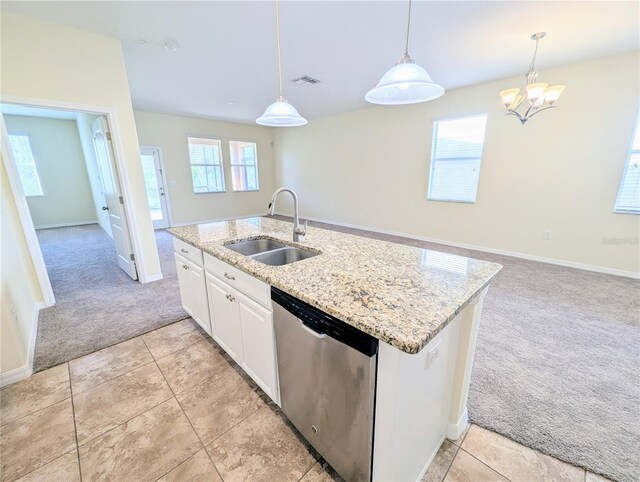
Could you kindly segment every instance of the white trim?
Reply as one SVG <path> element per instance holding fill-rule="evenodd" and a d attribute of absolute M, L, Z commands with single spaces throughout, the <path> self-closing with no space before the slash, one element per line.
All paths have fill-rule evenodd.
<path fill-rule="evenodd" d="M 158 146 L 142 145 L 141 144 L 140 149 L 141 153 L 143 149 L 152 150 L 156 150 L 158 154 L 160 164 L 162 173 L 162 182 L 163 180 L 165 198 L 167 210 L 167 219 L 169 227 L 173 226 L 172 222 L 171 203 L 170 204 L 169 186 L 166 175 L 166 171 L 163 154 L 162 152 L 162 148 Z M 162 229 L 168 229 L 166 228 L 159 228 Z"/>
<path fill-rule="evenodd" d="M 447 437 L 443 436 L 442 437 L 440 441 L 440 442 L 432 453 L 429 457 L 425 465 L 421 471 L 419 476 L 415 482 L 419 482 L 423 480 L 423 478 L 427 471 L 429 467 L 435 458 L 442 444 Z"/>
<path fill-rule="evenodd" d="M 446 438 L 450 440 L 454 441 L 460 438 L 469 424 L 468 413 L 467 407 L 465 407 L 463 413 L 459 419 L 455 424 L 448 424 L 447 427 Z"/>
<path fill-rule="evenodd" d="M 121 194 L 125 201 L 124 206 L 137 267 L 139 280 L 144 283 L 147 279 L 147 269 L 137 219 L 131 202 L 133 198 L 125 164 L 124 148 L 117 119 L 117 109 L 114 108 L 46 99 L 31 98 L 11 95 L 2 95 L 0 99 L 2 103 L 16 104 L 34 107 L 50 108 L 67 111 L 76 111 L 105 116 L 111 133 L 113 150 L 115 154 L 116 178 L 120 185 Z M 43 259 L 38 243 L 33 247 L 29 244 L 30 250 L 45 299 L 49 306 L 55 303 L 44 261 L 38 266 L 39 260 Z M 23 218 L 24 214 L 19 211 L 28 244 L 30 235 L 37 241 L 30 214 L 27 209 L 28 219 Z M 12 186 L 14 197 L 25 197 L 19 185 L 20 190 L 16 191 L 14 186 L 16 177 L 13 181 Z M 17 177 L 17 172 L 9 173 L 10 182 L 13 175 Z M 13 162 L 5 162 L 5 164 L 13 164 Z"/>
<path fill-rule="evenodd" d="M 583 270 L 635 279 L 640 279 L 640 272 L 629 271 L 588 264 L 543 257 L 517 252 L 491 248 L 482 246 L 427 237 L 407 233 L 333 221 L 311 217 L 303 216 L 307 220 L 329 224 L 333 224 L 338 226 L 397 236 L 448 246 L 512 257 L 545 263 L 560 266 Z M 287 217 L 291 216 L 287 213 L 277 212 L 276 214 Z"/>
<path fill-rule="evenodd" d="M 0 388 L 19 381 L 29 377 L 33 374 L 33 364 L 36 340 L 37 338 L 39 314 L 40 310 L 46 307 L 44 302 L 39 301 L 34 303 L 34 310 L 32 324 L 32 329 L 30 335 L 29 344 L 27 350 L 27 359 L 25 365 L 9 371 L 0 375 Z"/>
<path fill-rule="evenodd" d="M 231 220 L 251 218 L 258 217 L 262 217 L 267 214 L 263 211 L 262 213 L 237 216 L 233 216 L 217 218 L 216 219 L 204 220 L 193 221 L 184 223 L 176 223 L 172 224 L 172 227 L 179 227 L 199 224 L 203 224 L 212 223 Z"/>
<path fill-rule="evenodd" d="M 81 226 L 94 224 L 98 224 L 97 219 L 92 221 L 75 222 L 65 223 L 52 224 L 46 225 L 41 225 L 35 226 L 36 231 L 37 230 L 64 227 Z"/>
<path fill-rule="evenodd" d="M 28 248 L 44 300 L 45 306 L 51 306 L 55 304 L 55 298 L 44 261 L 27 201 L 23 191 L 13 154 L 10 148 L 8 133 L 3 116 L 0 112 L 0 147 L 6 170 L 11 192 L 15 202 Z"/>
<path fill-rule="evenodd" d="M 158 274 L 146 277 L 144 281 L 142 281 L 140 282 L 144 284 L 148 283 L 158 281 L 163 279 L 163 275 L 162 273 L 158 273 Z"/>

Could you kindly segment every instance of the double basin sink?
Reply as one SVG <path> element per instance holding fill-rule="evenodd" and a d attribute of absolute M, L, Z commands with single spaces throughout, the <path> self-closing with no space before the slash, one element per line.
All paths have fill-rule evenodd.
<path fill-rule="evenodd" d="M 260 239 L 251 239 L 234 241 L 224 244 L 226 248 L 262 263 L 273 266 L 281 266 L 316 256 L 320 253 L 288 245 L 278 240 L 266 238 Z"/>

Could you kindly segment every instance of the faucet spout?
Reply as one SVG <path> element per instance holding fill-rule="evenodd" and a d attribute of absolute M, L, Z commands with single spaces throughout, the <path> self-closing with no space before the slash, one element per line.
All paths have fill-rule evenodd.
<path fill-rule="evenodd" d="M 300 236 L 306 235 L 307 222 L 304 226 L 300 226 L 299 217 L 298 198 L 296 193 L 291 189 L 284 187 L 279 187 L 274 193 L 268 206 L 268 214 L 273 215 L 275 211 L 275 206 L 278 195 L 282 192 L 286 192 L 290 193 L 293 199 L 294 205 L 294 218 L 293 241 L 298 243 L 300 240 Z"/>

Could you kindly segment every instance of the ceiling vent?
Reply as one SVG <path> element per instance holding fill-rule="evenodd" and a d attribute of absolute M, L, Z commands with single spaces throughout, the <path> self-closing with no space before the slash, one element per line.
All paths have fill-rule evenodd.
<path fill-rule="evenodd" d="M 304 86 L 308 86 L 320 83 L 321 81 L 317 79 L 313 78 L 309 76 L 303 76 L 292 80 L 292 82 L 298 85 Z"/>

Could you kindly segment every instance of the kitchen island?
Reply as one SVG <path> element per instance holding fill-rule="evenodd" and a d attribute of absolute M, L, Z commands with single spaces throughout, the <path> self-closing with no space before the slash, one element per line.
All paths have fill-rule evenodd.
<path fill-rule="evenodd" d="M 379 340 L 375 393 L 375 420 L 373 439 L 372 480 L 418 480 L 424 473 L 445 437 L 456 439 L 467 425 L 466 401 L 483 298 L 488 285 L 502 267 L 493 263 L 311 227 L 301 242 L 292 243 L 292 224 L 263 216 L 174 228 L 168 231 L 174 236 L 181 291 L 185 308 L 276 402 L 280 403 L 271 314 L 270 287 L 275 288 Z M 229 249 L 229 244 L 246 239 L 270 239 L 306 249 L 316 256 L 281 266 L 271 266 Z M 239 302 L 237 310 L 229 311 L 231 305 L 221 303 L 222 299 Z M 241 322 L 232 325 L 227 322 L 237 316 Z M 232 332 L 235 325 L 243 327 L 238 333 Z"/>

